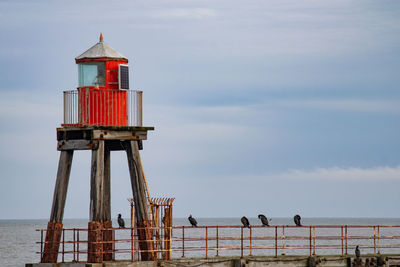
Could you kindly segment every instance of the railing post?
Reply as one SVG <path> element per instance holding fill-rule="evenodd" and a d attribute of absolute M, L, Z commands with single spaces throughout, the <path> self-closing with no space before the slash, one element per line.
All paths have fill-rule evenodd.
<path fill-rule="evenodd" d="M 67 107 L 67 91 L 64 91 L 63 94 L 63 110 L 64 112 L 63 117 L 63 121 L 65 125 L 67 122 L 67 117 L 69 113 L 68 111 L 67 113 L 68 108 Z"/>
<path fill-rule="evenodd" d="M 76 238 L 75 234 L 76 236 L 76 230 L 74 227 L 73 232 L 73 262 L 76 262 L 76 253 L 75 255 L 76 251 L 76 241 L 75 236 Z"/>
<path fill-rule="evenodd" d="M 79 230 L 78 228 L 77 235 L 77 260 L 79 263 L 79 253 L 80 255 L 79 246 Z"/>
<path fill-rule="evenodd" d="M 252 228 L 250 225 L 250 237 L 249 235 L 250 250 L 249 255 L 252 256 Z"/>
<path fill-rule="evenodd" d="M 131 241 L 130 239 L 131 243 L 131 261 L 135 260 L 134 259 L 134 232 L 132 222 L 131 223 L 131 228 L 130 226 L 131 234 L 131 239 L 130 237 Z M 131 205 L 133 205 L 132 203 Z M 131 219 L 132 221 L 132 218 Z"/>
<path fill-rule="evenodd" d="M 185 251 L 185 244 L 184 239 L 185 241 L 184 228 L 186 226 L 182 226 L 182 257 L 184 257 Z"/>
<path fill-rule="evenodd" d="M 311 258 L 312 254 L 312 227 L 310 224 L 309 229 L 309 255 Z"/>
<path fill-rule="evenodd" d="M 220 227 L 216 226 L 216 256 L 219 256 L 219 228 Z"/>
<path fill-rule="evenodd" d="M 344 244 L 343 229 L 343 224 L 341 227 L 341 249 L 342 253 L 341 253 L 343 257 L 344 255 Z"/>
<path fill-rule="evenodd" d="M 376 227 L 374 224 L 373 229 L 373 230 L 374 236 L 373 234 L 374 246 L 374 255 L 376 255 Z"/>
<path fill-rule="evenodd" d="M 285 227 L 286 226 L 282 225 L 282 255 L 285 255 Z"/>
<path fill-rule="evenodd" d="M 43 254 L 43 231 L 45 230 L 42 229 L 40 230 L 41 234 L 41 243 L 40 241 L 41 245 L 40 257 L 42 260 Z"/>
<path fill-rule="evenodd" d="M 65 246 L 65 230 L 63 227 L 62 232 L 62 262 L 64 263 Z"/>
<path fill-rule="evenodd" d="M 378 229 L 378 252 L 380 255 L 380 226 L 378 224 L 377 228 L 378 227 L 377 231 Z"/>
<path fill-rule="evenodd" d="M 205 231 L 206 229 L 205 234 L 206 251 L 206 259 L 208 259 L 208 228 L 206 225 Z"/>
<path fill-rule="evenodd" d="M 278 233 L 278 228 L 279 227 L 275 226 L 275 257 L 279 256 L 278 255 L 278 247 L 277 243 L 278 235 L 277 237 Z"/>
<path fill-rule="evenodd" d="M 315 229 L 315 225 L 313 225 L 313 255 L 316 255 L 316 238 Z"/>
<path fill-rule="evenodd" d="M 241 257 L 243 257 L 243 228 L 245 227 L 241 227 Z"/>
<path fill-rule="evenodd" d="M 137 115 L 136 113 L 137 117 L 137 126 L 142 126 L 142 119 L 143 121 L 142 112 L 142 96 L 143 92 L 141 91 L 137 91 Z"/>
<path fill-rule="evenodd" d="M 346 224 L 345 226 L 345 255 L 348 255 L 348 240 L 347 236 L 348 232 L 348 228 Z"/>

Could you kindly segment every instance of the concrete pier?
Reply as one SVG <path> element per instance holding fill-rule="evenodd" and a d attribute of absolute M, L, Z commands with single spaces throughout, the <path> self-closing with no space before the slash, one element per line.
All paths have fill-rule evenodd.
<path fill-rule="evenodd" d="M 362 260 L 361 264 L 357 265 L 354 257 L 328 256 L 325 255 L 321 256 L 308 257 L 304 256 L 282 256 L 278 257 L 256 256 L 239 258 L 241 257 L 219 257 L 207 259 L 191 258 L 185 258 L 161 261 L 138 261 L 134 262 L 130 261 L 117 261 L 98 263 L 42 263 L 26 264 L 25 267 L 180 267 L 184 266 L 195 267 L 201 266 L 206 267 L 354 267 L 365 267 L 367 259 L 370 263 L 372 258 L 376 265 L 369 265 L 367 266 L 388 267 L 400 267 L 400 254 L 396 255 L 382 255 L 381 258 L 383 261 L 378 260 L 378 256 L 370 255 L 365 255 L 360 259 Z"/>

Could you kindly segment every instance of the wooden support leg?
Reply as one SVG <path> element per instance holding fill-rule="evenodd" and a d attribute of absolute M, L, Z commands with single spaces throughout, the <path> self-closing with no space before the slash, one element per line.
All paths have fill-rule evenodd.
<path fill-rule="evenodd" d="M 102 217 L 103 225 L 103 229 L 107 229 L 112 228 L 111 211 L 111 198 L 110 167 L 110 151 L 108 148 L 106 143 L 104 154 L 104 175 L 103 198 L 103 219 Z M 103 230 L 103 236 L 102 236 L 104 244 L 103 245 L 103 253 L 104 251 L 103 260 L 106 261 L 110 261 L 114 260 L 114 242 L 113 244 L 114 236 L 114 230 Z"/>
<path fill-rule="evenodd" d="M 102 235 L 101 231 L 102 227 L 102 221 L 104 217 L 103 209 L 104 195 L 104 158 L 105 144 L 104 140 L 100 140 L 99 145 L 97 150 L 92 150 L 91 178 L 90 201 L 90 217 L 88 239 L 88 255 L 87 259 L 88 263 L 103 263 L 102 247 L 103 249 L 102 239 Z"/>
<path fill-rule="evenodd" d="M 125 147 L 127 155 L 130 174 L 132 191 L 135 204 L 135 212 L 137 225 L 138 229 L 139 243 L 139 247 L 141 251 L 141 259 L 145 261 L 148 260 L 155 260 L 154 245 L 152 239 L 152 225 L 148 215 L 148 209 L 149 211 L 148 202 L 146 196 L 146 191 L 143 171 L 141 167 L 141 161 L 137 141 L 128 141 L 125 143 Z"/>
<path fill-rule="evenodd" d="M 73 150 L 68 150 L 64 151 L 61 151 L 58 168 L 56 181 L 53 198 L 52 208 L 50 218 L 47 229 L 46 236 L 46 240 L 43 254 L 41 260 L 42 263 L 56 263 L 58 254 L 61 237 L 62 227 L 62 223 L 67 192 L 71 168 L 73 156 Z"/>

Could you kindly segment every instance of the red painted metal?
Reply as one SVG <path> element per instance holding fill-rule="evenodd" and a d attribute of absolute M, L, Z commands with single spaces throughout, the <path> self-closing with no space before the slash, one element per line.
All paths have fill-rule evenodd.
<path fill-rule="evenodd" d="M 113 58 L 107 58 L 85 58 L 76 60 L 76 64 L 95 62 L 105 62 L 105 81 L 104 86 L 88 86 L 78 87 L 79 98 L 79 115 L 80 125 L 90 126 L 93 125 L 118 126 L 128 126 L 128 94 L 126 90 L 119 90 L 118 70 L 120 64 L 127 64 L 129 60 L 122 58 L 117 59 Z"/>

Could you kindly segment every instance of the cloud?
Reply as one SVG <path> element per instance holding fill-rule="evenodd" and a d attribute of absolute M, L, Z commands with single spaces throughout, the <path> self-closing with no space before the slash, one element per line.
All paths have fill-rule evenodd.
<path fill-rule="evenodd" d="M 297 180 L 313 180 L 324 181 L 328 180 L 353 181 L 377 181 L 400 180 L 400 166 L 393 167 L 381 166 L 380 167 L 370 168 L 358 168 L 354 167 L 350 168 L 342 168 L 338 167 L 326 168 L 317 168 L 313 170 L 292 170 L 275 175 L 273 176 L 278 179 Z"/>
<path fill-rule="evenodd" d="M 278 100 L 274 103 L 278 106 L 294 108 L 307 108 L 327 110 L 334 110 L 362 112 L 368 112 L 391 113 L 400 113 L 400 101 L 396 100 L 376 100 L 354 99 L 298 99 L 294 100 Z"/>
<path fill-rule="evenodd" d="M 216 17 L 216 12 L 214 9 L 206 8 L 173 8 L 169 9 L 166 9 L 154 11 L 151 16 L 155 18 L 168 19 L 172 18 L 183 19 L 200 19 Z"/>

